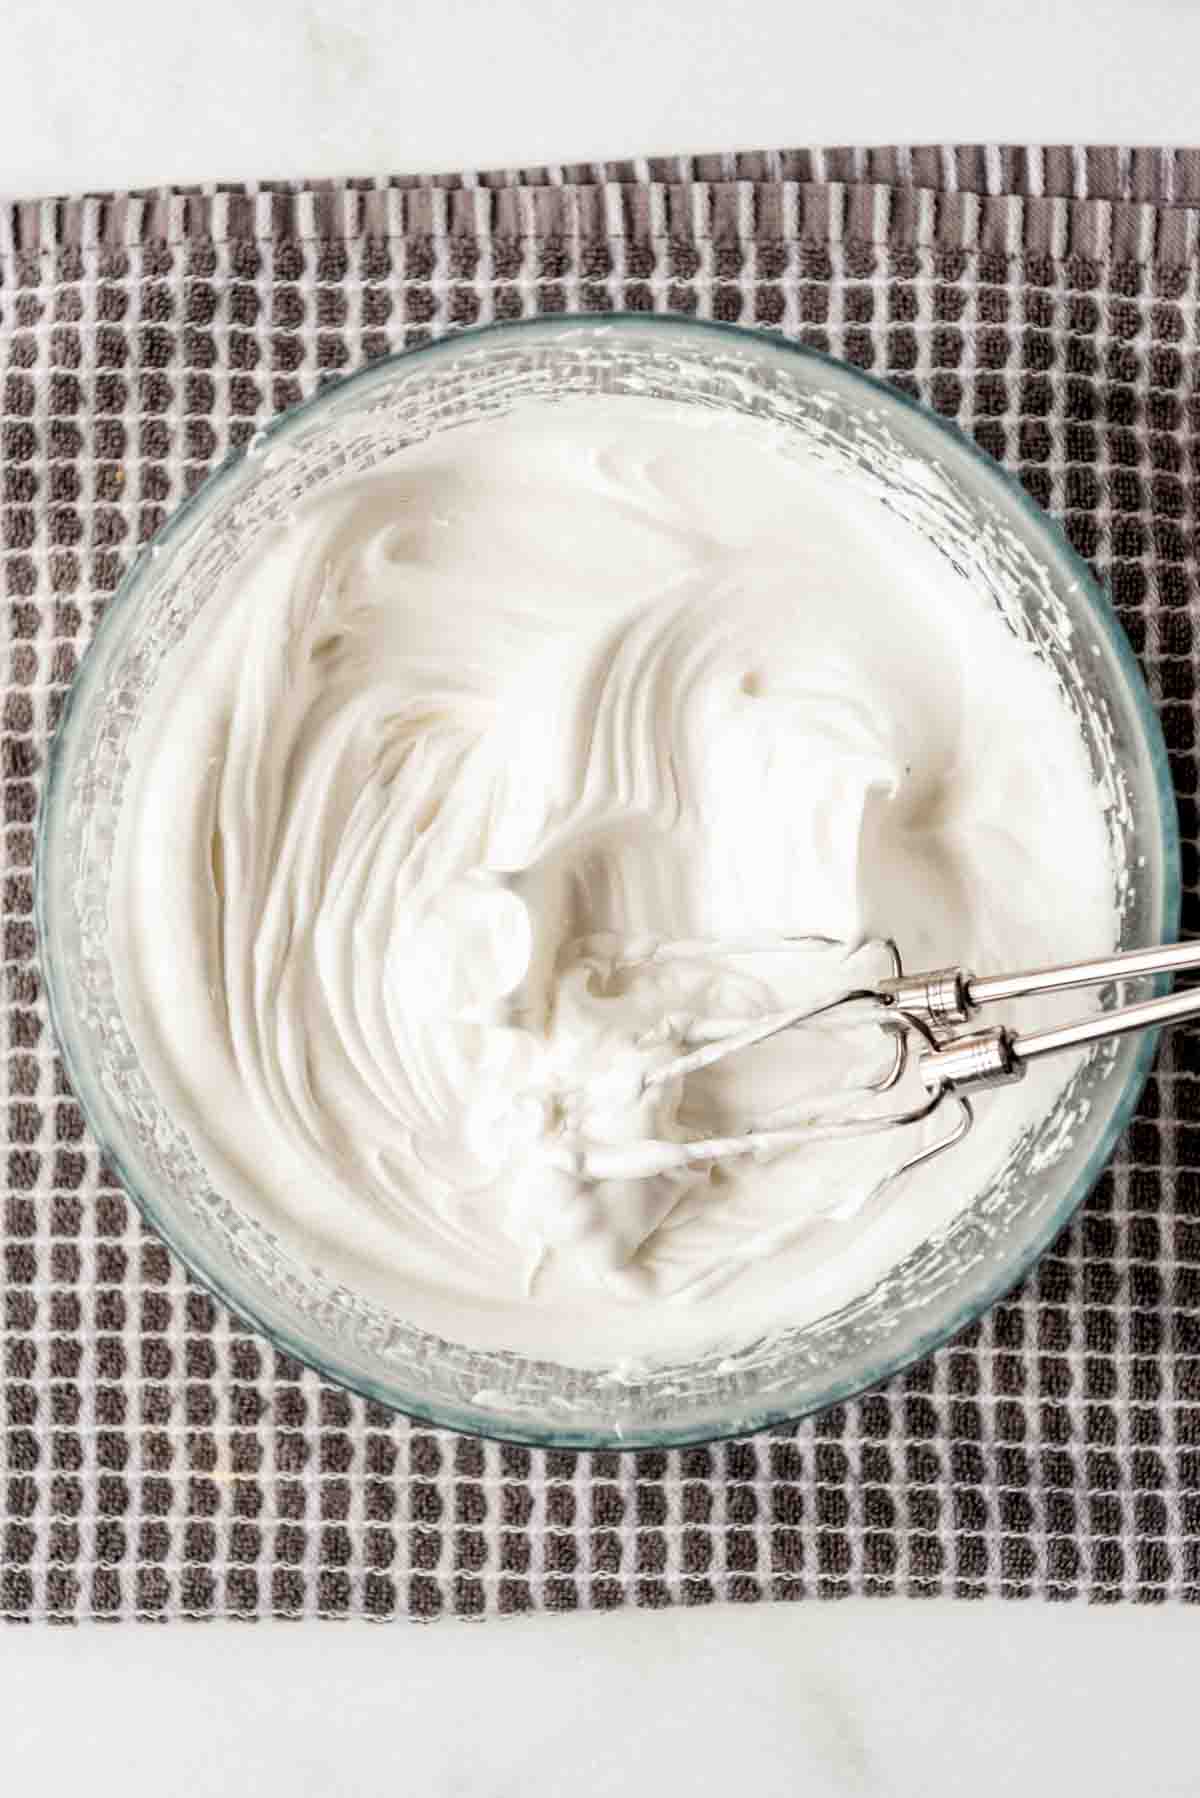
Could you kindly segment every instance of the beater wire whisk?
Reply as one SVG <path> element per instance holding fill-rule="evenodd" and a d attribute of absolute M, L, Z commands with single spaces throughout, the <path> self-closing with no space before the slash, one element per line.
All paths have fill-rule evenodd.
<path fill-rule="evenodd" d="M 863 1096 L 892 1092 L 914 1062 L 924 1095 L 907 1108 L 829 1116 L 829 1098 L 774 1111 L 763 1125 L 725 1136 L 640 1145 L 640 1172 L 661 1172 L 749 1155 L 763 1157 L 809 1143 L 872 1135 L 920 1124 L 950 1102 L 956 1114 L 947 1133 L 924 1144 L 887 1177 L 893 1180 L 961 1141 L 974 1125 L 971 1093 L 1019 1082 L 1032 1062 L 1102 1041 L 1200 1018 L 1200 986 L 1100 1011 L 1066 1024 L 1022 1032 L 1000 1024 L 958 1031 L 988 1005 L 1128 980 L 1200 970 L 1200 940 L 1120 952 L 1105 957 L 982 978 L 957 965 L 919 973 L 906 973 L 896 942 L 879 937 L 858 947 L 885 955 L 891 971 L 876 982 L 851 986 L 816 1004 L 771 1012 L 755 1020 L 707 1019 L 687 1028 L 684 1053 L 655 1067 L 644 1079 L 644 1090 L 702 1071 L 773 1037 L 846 1013 L 881 1029 L 893 1042 L 886 1071 L 856 1089 Z M 799 936 L 729 943 L 663 942 L 629 962 L 673 959 L 717 953 L 731 955 L 839 946 L 836 938 Z M 619 1174 L 623 1151 L 598 1148 L 586 1151 L 587 1170 L 597 1179 Z"/>

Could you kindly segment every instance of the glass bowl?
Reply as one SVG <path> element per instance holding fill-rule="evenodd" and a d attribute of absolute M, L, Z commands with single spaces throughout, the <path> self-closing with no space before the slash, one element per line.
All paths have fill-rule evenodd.
<path fill-rule="evenodd" d="M 206 1285 L 289 1354 L 372 1399 L 442 1425 L 528 1443 L 582 1447 L 684 1444 L 788 1421 L 859 1392 L 951 1336 L 1015 1282 L 1056 1235 L 1096 1178 L 1134 1106 L 1154 1053 L 1148 1037 L 1104 1046 L 1083 1062 L 1043 1125 L 1020 1142 L 991 1186 L 883 1280 L 834 1313 L 729 1353 L 657 1368 L 634 1381 L 440 1340 L 322 1275 L 215 1189 L 139 1067 L 115 997 L 106 930 L 108 878 L 131 736 L 165 655 L 266 526 L 302 500 L 351 473 L 375 468 L 411 442 L 517 406 L 546 405 L 567 394 L 633 394 L 757 415 L 799 433 L 825 463 L 855 470 L 867 496 L 909 520 L 1055 666 L 1075 710 L 1106 805 L 1115 868 L 1122 870 L 1120 947 L 1172 937 L 1180 892 L 1175 809 L 1161 732 L 1130 648 L 1107 600 L 1051 522 L 963 436 L 877 381 L 773 336 L 667 316 L 542 319 L 461 334 L 366 368 L 274 422 L 190 498 L 125 578 L 75 682 L 53 750 L 39 837 L 37 913 L 50 1006 L 69 1077 L 109 1161 L 149 1221 Z"/>

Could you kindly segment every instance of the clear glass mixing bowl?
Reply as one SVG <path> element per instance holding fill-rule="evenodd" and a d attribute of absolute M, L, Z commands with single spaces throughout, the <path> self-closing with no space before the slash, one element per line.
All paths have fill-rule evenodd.
<path fill-rule="evenodd" d="M 471 332 L 369 367 L 278 420 L 204 485 L 134 566 L 108 611 L 78 676 L 54 748 L 40 830 L 37 905 L 44 968 L 55 1025 L 71 1081 L 108 1158 L 152 1225 L 219 1296 L 289 1353 L 364 1395 L 443 1425 L 538 1444 L 583 1446 L 677 1444 L 750 1431 L 812 1411 L 862 1390 L 947 1338 L 1012 1285 L 1053 1238 L 1099 1174 L 1143 1086 L 1155 1045 L 1146 1037 L 1108 1046 L 1087 1058 L 1044 1124 L 1019 1144 L 998 1178 L 946 1229 L 842 1310 L 732 1353 L 660 1368 L 633 1382 L 440 1340 L 322 1276 L 212 1187 L 185 1138 L 147 1084 L 116 1002 L 106 927 L 108 882 L 130 738 L 167 652 L 264 530 L 300 501 L 353 472 L 374 469 L 411 442 L 517 406 L 546 405 L 567 394 L 636 394 L 774 419 L 833 467 L 854 467 L 869 496 L 925 533 L 963 579 L 988 590 L 1009 621 L 1060 673 L 1106 797 L 1115 868 L 1122 869 L 1120 945 L 1127 948 L 1174 935 L 1179 885 L 1175 810 L 1162 736 L 1133 656 L 1108 601 L 1050 521 L 964 437 L 875 380 L 768 335 L 673 318 L 544 319 Z M 956 1178 L 952 1153 L 942 1164 L 946 1181 Z"/>

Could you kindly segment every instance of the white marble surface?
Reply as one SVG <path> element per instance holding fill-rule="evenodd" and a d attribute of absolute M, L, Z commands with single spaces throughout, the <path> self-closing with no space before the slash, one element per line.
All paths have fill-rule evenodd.
<path fill-rule="evenodd" d="M 148 0 L 6 0 L 0 11 L 0 192 L 31 194 L 160 182 L 448 169 L 688 150 L 876 141 L 1186 141 L 1199 135 L 1193 98 L 1200 59 L 1200 8 L 1191 0 L 789 0 L 761 0 L 742 6 L 710 0 L 207 0 L 191 7 Z"/>
<path fill-rule="evenodd" d="M 832 1604 L 438 1625 L 202 1625 L 0 1631 L 0 1761 L 4 1790 L 108 1798 L 229 1798 L 342 1798 L 342 1794 L 413 1794 L 415 1798 L 732 1798 L 961 1798 L 1007 1798 L 1056 1792 L 1093 1798 L 1192 1798 L 1198 1788 L 1192 1692 L 1199 1632 L 1191 1612 L 857 1600 Z"/>
<path fill-rule="evenodd" d="M 858 1794 L 1143 1793 L 1165 1798 L 1198 1790 L 1188 1704 L 1200 1617 L 1184 1610 L 1123 1611 L 891 1601 L 652 1616 L 548 1618 L 508 1625 L 0 1629 L 0 1786 L 11 1791 L 86 1789 L 91 1797 L 251 1792 L 262 1798 L 406 1791 L 470 1798 L 659 1793 Z M 147 0 L 7 0 L 0 10 L 0 193 L 28 195 L 160 182 L 438 169 L 756 145 L 907 140 L 1196 141 L 1200 6 L 1189 0 L 815 0 L 759 0 L 750 8 L 688 0 L 426 0 L 208 0 L 192 8 Z"/>

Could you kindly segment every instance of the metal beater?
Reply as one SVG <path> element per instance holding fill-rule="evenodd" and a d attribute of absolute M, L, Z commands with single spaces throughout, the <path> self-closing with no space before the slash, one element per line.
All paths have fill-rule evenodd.
<path fill-rule="evenodd" d="M 766 1156 L 811 1142 L 875 1134 L 921 1123 L 950 1101 L 956 1113 L 949 1132 L 917 1151 L 888 1176 L 889 1182 L 941 1153 L 967 1136 L 975 1120 L 969 1093 L 1019 1082 L 1031 1062 L 1103 1041 L 1200 1017 L 1200 987 L 1098 1012 L 1061 1026 L 1022 1033 L 1000 1024 L 954 1033 L 987 1006 L 1037 995 L 1069 991 L 1137 978 L 1200 970 L 1200 940 L 1121 952 L 1106 957 L 1009 974 L 979 977 L 959 966 L 912 974 L 905 971 L 899 949 L 892 939 L 872 939 L 860 948 L 885 954 L 892 972 L 872 984 L 850 987 L 818 1005 L 772 1013 L 750 1023 L 714 1020 L 695 1027 L 686 1040 L 694 1047 L 646 1075 L 643 1090 L 689 1075 L 784 1032 L 841 1012 L 854 1012 L 892 1038 L 892 1056 L 886 1070 L 859 1090 L 880 1095 L 895 1089 L 913 1060 L 925 1097 L 906 1109 L 828 1118 L 811 1104 L 787 1124 L 777 1111 L 768 1126 L 728 1136 L 642 1146 L 643 1173 L 660 1172 L 747 1155 Z M 738 954 L 839 946 L 834 938 L 801 936 L 747 941 L 742 944 L 662 943 L 630 957 L 627 965 L 715 952 Z M 602 1148 L 585 1156 L 591 1176 L 605 1179 L 620 1170 Z"/>

